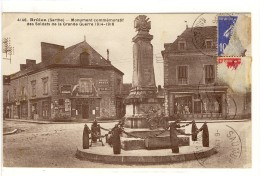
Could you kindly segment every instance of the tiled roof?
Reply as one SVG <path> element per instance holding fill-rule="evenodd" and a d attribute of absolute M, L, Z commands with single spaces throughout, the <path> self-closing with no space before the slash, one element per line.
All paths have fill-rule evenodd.
<path fill-rule="evenodd" d="M 76 64 L 76 65 L 80 64 L 80 60 L 79 58 L 81 53 L 86 52 L 90 55 L 90 64 L 92 65 L 96 65 L 105 66 L 110 65 L 112 64 L 103 57 L 88 44 L 88 43 L 84 41 L 69 47 L 64 50 L 63 50 L 54 56 L 50 59 L 50 63 L 55 64 L 72 64 L 72 65 Z"/>
<path fill-rule="evenodd" d="M 208 39 L 212 40 L 213 41 L 213 45 L 212 49 L 215 50 L 217 49 L 217 27 L 215 26 L 204 26 L 206 27 L 202 27 L 186 28 L 186 29 L 182 34 L 178 36 L 176 40 L 172 43 L 166 43 L 164 44 L 165 50 L 161 52 L 163 53 L 168 52 L 187 52 L 197 50 L 202 50 L 206 49 L 205 40 Z M 185 50 L 179 50 L 178 45 L 179 42 L 183 42 L 182 41 L 186 42 L 186 46 Z"/>
<path fill-rule="evenodd" d="M 115 67 L 107 60 L 103 57 L 88 44 L 88 43 L 84 41 L 69 47 L 61 51 L 55 55 L 51 58 L 43 62 L 38 63 L 33 66 L 21 71 L 11 74 L 11 78 L 14 78 L 19 77 L 31 72 L 38 71 L 45 68 L 49 66 L 67 66 L 65 65 L 72 66 L 80 66 L 80 54 L 83 52 L 87 52 L 90 56 L 90 67 L 94 68 L 101 67 L 109 69 L 112 69 L 122 74 L 124 73 Z"/>

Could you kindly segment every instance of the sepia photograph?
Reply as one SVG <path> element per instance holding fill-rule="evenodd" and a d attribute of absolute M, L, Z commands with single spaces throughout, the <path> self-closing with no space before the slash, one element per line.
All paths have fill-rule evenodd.
<path fill-rule="evenodd" d="M 252 168 L 251 72 L 252 55 L 251 42 L 251 13 L 116 13 L 18 13 L 4 12 L 2 16 L 2 65 L 3 93 L 2 102 L 3 136 L 3 167 L 10 168 L 16 167 L 21 168 L 202 168 Z"/>

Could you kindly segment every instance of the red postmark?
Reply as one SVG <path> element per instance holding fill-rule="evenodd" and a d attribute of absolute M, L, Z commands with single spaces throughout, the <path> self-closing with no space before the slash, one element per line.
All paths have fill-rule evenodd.
<path fill-rule="evenodd" d="M 225 64 L 226 62 L 227 67 L 233 69 L 235 69 L 236 70 L 241 63 L 241 58 L 237 57 L 219 57 L 221 58 L 217 58 L 218 65 L 219 64 L 220 64 L 224 62 Z"/>

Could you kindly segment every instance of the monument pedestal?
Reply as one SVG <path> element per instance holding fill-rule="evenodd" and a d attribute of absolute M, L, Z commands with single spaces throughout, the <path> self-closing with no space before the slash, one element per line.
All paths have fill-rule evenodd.
<path fill-rule="evenodd" d="M 150 127 L 148 126 L 146 118 L 142 116 L 134 116 L 132 117 L 128 117 L 126 121 L 125 122 L 125 127 L 128 128 L 146 128 Z"/>
<path fill-rule="evenodd" d="M 170 139 L 170 135 L 168 130 L 166 131 L 163 129 L 150 130 L 146 128 L 136 129 L 130 129 L 128 128 L 124 130 L 130 135 L 123 134 L 121 140 L 121 145 L 123 150 L 134 150 L 145 149 L 149 150 L 160 149 L 170 149 L 171 147 Z M 190 142 L 189 137 L 178 134 L 179 144 L 181 146 L 189 146 Z M 185 132 L 185 129 L 181 129 L 182 132 Z M 132 136 L 137 136 L 135 137 L 134 137 Z M 138 137 L 140 138 L 136 138 L 136 137 Z"/>
<path fill-rule="evenodd" d="M 160 116 L 163 112 L 163 105 L 162 107 L 163 101 L 162 103 L 163 99 L 161 98 L 155 98 L 150 97 L 146 98 L 136 98 L 132 99 L 131 104 L 127 104 L 126 107 L 126 113 L 125 117 L 126 117 L 125 123 L 125 127 L 130 128 L 149 128 L 149 124 L 148 119 L 151 118 L 156 115 Z M 156 95 L 152 96 L 155 97 L 156 97 Z"/>
<path fill-rule="evenodd" d="M 171 149 L 170 136 L 161 136 L 159 137 L 153 137 L 145 139 L 129 138 L 121 138 L 121 145 L 122 149 L 126 151 L 131 150 L 147 149 L 148 150 L 167 149 Z M 181 135 L 179 135 L 178 138 L 179 142 L 179 146 L 189 146 L 190 144 L 189 137 Z"/>

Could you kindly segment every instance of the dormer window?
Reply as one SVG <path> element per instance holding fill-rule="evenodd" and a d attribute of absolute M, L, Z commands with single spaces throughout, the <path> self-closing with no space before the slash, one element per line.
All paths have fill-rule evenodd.
<path fill-rule="evenodd" d="M 89 65 L 90 63 L 90 55 L 86 52 L 84 52 L 80 54 L 80 64 L 83 65 Z"/>
<path fill-rule="evenodd" d="M 178 44 L 178 49 L 181 50 L 185 50 L 186 48 L 186 41 L 179 41 Z"/>
<path fill-rule="evenodd" d="M 206 39 L 205 42 L 205 47 L 208 49 L 213 48 L 213 40 L 211 39 Z"/>

